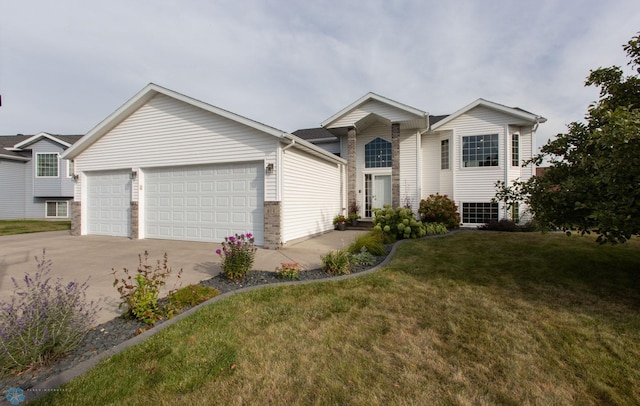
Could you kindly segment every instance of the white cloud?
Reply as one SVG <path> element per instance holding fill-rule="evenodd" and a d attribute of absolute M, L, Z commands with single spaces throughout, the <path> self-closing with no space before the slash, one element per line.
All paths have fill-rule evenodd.
<path fill-rule="evenodd" d="M 435 2 L 413 1 L 152 1 L 39 1 L 4 2 L 0 7 L 0 88 L 4 104 L 0 109 L 0 134 L 33 133 L 41 130 L 57 133 L 81 133 L 89 130 L 145 85 L 154 82 L 231 111 L 288 131 L 316 125 L 369 90 L 435 114 L 451 113 L 479 97 L 522 108 L 546 116 L 550 121 L 539 128 L 541 140 L 565 129 L 565 123 L 583 118 L 587 105 L 598 97 L 596 89 L 585 89 L 582 83 L 591 68 L 627 63 L 621 46 L 639 30 L 640 10 L 632 0 L 603 2 L 519 1 L 495 0 L 488 2 L 466 1 Z"/>

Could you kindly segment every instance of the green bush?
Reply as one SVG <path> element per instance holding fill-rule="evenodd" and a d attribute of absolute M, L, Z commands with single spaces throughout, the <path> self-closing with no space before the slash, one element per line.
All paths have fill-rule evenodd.
<path fill-rule="evenodd" d="M 404 208 L 392 209 L 390 205 L 387 205 L 382 209 L 375 210 L 375 216 L 373 219 L 374 227 L 374 231 L 382 232 L 386 235 L 392 236 L 397 239 L 417 238 L 426 235 L 426 230 L 423 223 L 415 219 L 414 214 L 410 209 Z"/>
<path fill-rule="evenodd" d="M 281 263 L 281 267 L 276 267 L 276 274 L 279 278 L 286 279 L 297 279 L 302 268 L 300 264 L 296 262 L 290 263 Z"/>
<path fill-rule="evenodd" d="M 12 278 L 15 290 L 9 302 L 0 302 L 0 376 L 20 371 L 56 360 L 75 348 L 81 341 L 95 321 L 98 308 L 96 304 L 86 302 L 87 283 L 79 284 L 73 281 L 65 284 L 59 279 L 52 283 L 50 274 L 52 267 L 52 260 L 46 260 L 43 249 L 42 261 L 36 257 L 37 271 L 33 276 L 27 273 L 23 279 L 24 287 Z"/>
<path fill-rule="evenodd" d="M 444 223 L 448 229 L 459 228 L 460 224 L 460 217 L 457 206 L 455 204 L 447 195 L 433 194 L 426 199 L 421 200 L 419 209 L 418 211 L 421 216 L 422 223 Z"/>
<path fill-rule="evenodd" d="M 364 245 L 359 252 L 351 254 L 350 263 L 356 266 L 369 266 L 373 265 L 376 261 L 376 257 L 369 252 Z"/>
<path fill-rule="evenodd" d="M 325 255 L 321 256 L 322 266 L 323 271 L 332 275 L 342 275 L 350 273 L 350 253 L 346 250 L 337 250 L 335 251 L 330 251 Z"/>
<path fill-rule="evenodd" d="M 178 310 L 188 307 L 193 307 L 209 299 L 219 295 L 221 293 L 216 289 L 208 286 L 200 285 L 190 285 L 179 289 L 168 296 L 170 308 Z"/>
<path fill-rule="evenodd" d="M 359 236 L 348 248 L 349 253 L 356 253 L 361 252 L 362 248 L 366 248 L 367 251 L 373 255 L 378 256 L 382 256 L 386 255 L 386 250 L 384 246 L 384 235 L 382 232 L 372 231 L 372 232 Z"/>
<path fill-rule="evenodd" d="M 117 271 L 112 268 L 112 273 L 116 278 L 113 284 L 120 294 L 121 302 L 119 306 L 127 305 L 127 310 L 124 315 L 128 317 L 134 318 L 150 325 L 161 319 L 167 315 L 167 310 L 161 308 L 158 304 L 158 300 L 160 288 L 166 284 L 166 279 L 171 275 L 172 271 L 168 264 L 168 256 L 165 252 L 162 262 L 158 260 L 155 266 L 148 264 L 149 254 L 146 250 L 143 255 L 139 255 L 139 265 L 135 276 L 126 268 L 123 269 L 124 277 L 120 278 L 116 275 Z M 183 272 L 181 268 L 176 277 L 180 279 Z"/>
<path fill-rule="evenodd" d="M 445 234 L 449 232 L 449 231 L 445 224 L 443 223 L 426 223 L 425 226 L 427 235 Z"/>

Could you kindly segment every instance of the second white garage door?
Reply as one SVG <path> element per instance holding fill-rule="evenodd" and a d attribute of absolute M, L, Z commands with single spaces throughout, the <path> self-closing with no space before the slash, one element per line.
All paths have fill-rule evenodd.
<path fill-rule="evenodd" d="M 251 232 L 255 237 L 255 244 L 263 245 L 264 215 L 263 217 L 264 183 L 262 163 L 243 163 L 235 164 L 144 169 L 144 187 L 145 237 L 153 238 L 194 241 L 222 242 L 225 236 Z"/>

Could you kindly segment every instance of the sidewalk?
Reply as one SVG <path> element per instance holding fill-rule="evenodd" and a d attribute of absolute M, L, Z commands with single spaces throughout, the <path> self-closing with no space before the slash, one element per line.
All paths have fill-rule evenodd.
<path fill-rule="evenodd" d="M 20 283 L 27 272 L 33 275 L 37 270 L 34 256 L 42 257 L 42 250 L 46 248 L 46 258 L 53 260 L 51 277 L 62 279 L 65 283 L 74 280 L 81 283 L 88 279 L 87 300 L 100 302 L 102 309 L 98 315 L 97 324 L 105 322 L 121 314 L 119 295 L 113 285 L 112 269 L 118 270 L 121 277 L 123 267 L 135 272 L 138 266 L 138 255 L 148 251 L 150 265 L 163 258 L 164 253 L 168 253 L 168 262 L 175 274 L 183 268 L 182 286 L 208 279 L 220 273 L 220 257 L 214 253 L 221 244 L 162 240 L 133 240 L 119 237 L 85 236 L 78 237 L 70 236 L 68 231 L 51 232 L 5 236 L 0 237 L 0 300 L 8 300 L 13 291 L 12 277 Z M 367 232 L 358 230 L 334 231 L 301 241 L 291 243 L 279 250 L 257 249 L 254 270 L 274 271 L 283 262 L 297 262 L 305 269 L 321 268 L 320 256 L 331 250 L 345 248 L 358 236 Z M 167 289 L 173 289 L 175 278 L 169 278 Z"/>

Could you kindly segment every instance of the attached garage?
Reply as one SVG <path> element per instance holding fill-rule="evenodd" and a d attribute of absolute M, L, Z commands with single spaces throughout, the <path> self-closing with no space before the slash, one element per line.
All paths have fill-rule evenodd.
<path fill-rule="evenodd" d="M 66 151 L 62 158 L 73 160 L 77 179 L 72 206 L 72 232 L 79 235 L 94 234 L 178 240 L 221 242 L 231 234 L 253 233 L 257 244 L 269 248 L 277 248 L 290 241 L 333 229 L 332 218 L 346 207 L 345 176 L 346 161 L 296 136 L 150 83 Z M 282 203 L 284 198 L 291 199 L 289 204 Z"/>
<path fill-rule="evenodd" d="M 131 171 L 106 171 L 88 173 L 86 179 L 88 192 L 87 197 L 88 233 L 96 235 L 121 236 L 128 237 L 130 232 Z"/>
<path fill-rule="evenodd" d="M 257 244 L 262 245 L 264 224 L 263 214 L 264 192 L 264 177 L 261 163 L 247 163 L 223 164 L 169 168 L 157 168 L 144 170 L 145 188 L 144 206 L 145 210 L 145 238 L 152 238 L 195 241 L 221 241 L 239 227 L 254 234 Z"/>

